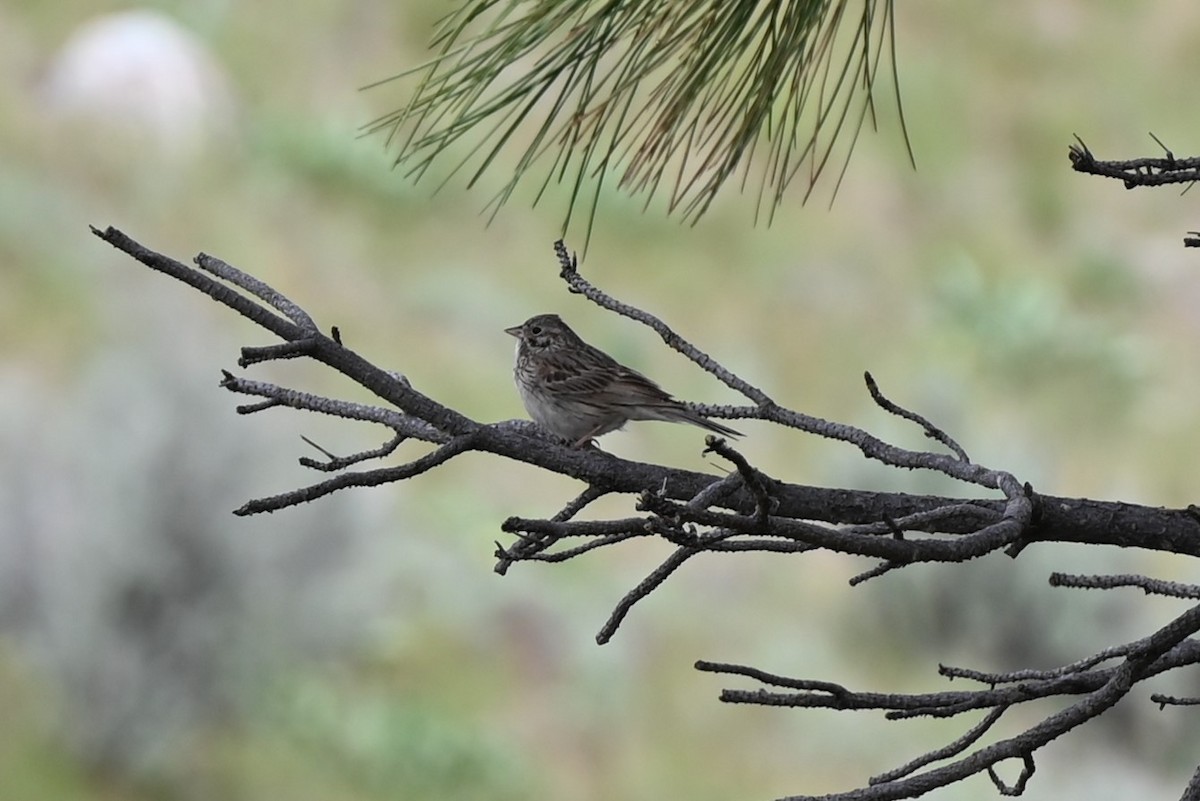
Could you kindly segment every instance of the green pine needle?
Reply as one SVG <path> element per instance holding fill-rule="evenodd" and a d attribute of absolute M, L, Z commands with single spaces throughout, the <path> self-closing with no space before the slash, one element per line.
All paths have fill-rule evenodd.
<path fill-rule="evenodd" d="M 545 169 L 535 204 L 553 182 L 569 189 L 564 235 L 580 202 L 588 202 L 587 233 L 589 238 L 604 178 L 617 172 L 619 189 L 650 199 L 665 191 L 668 211 L 694 223 L 707 211 L 723 184 L 741 168 L 743 192 L 749 187 L 753 162 L 758 168 L 756 218 L 765 211 L 768 221 L 798 174 L 807 181 L 806 200 L 842 137 L 848 138 L 839 184 L 864 121 L 876 122 L 873 91 L 883 53 L 888 52 L 901 128 L 912 161 L 896 77 L 893 0 L 855 0 L 860 13 L 849 13 L 850 0 L 470 0 L 439 23 L 433 42 L 440 56 L 395 78 L 421 76 L 408 105 L 365 126 L 368 133 L 383 132 L 398 150 L 395 165 L 417 180 L 461 141 L 469 146 L 449 175 L 470 166 L 469 185 L 516 157 L 511 177 L 489 204 L 494 215 L 531 171 Z"/>

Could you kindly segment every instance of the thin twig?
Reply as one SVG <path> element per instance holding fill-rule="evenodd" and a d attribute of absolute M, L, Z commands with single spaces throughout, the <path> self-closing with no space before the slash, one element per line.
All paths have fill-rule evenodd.
<path fill-rule="evenodd" d="M 286 316 L 295 324 L 314 332 L 318 330 L 312 318 L 302 308 L 262 281 L 232 266 L 220 259 L 200 252 L 193 260 L 199 267 L 247 291 L 266 302 Z"/>
<path fill-rule="evenodd" d="M 628 613 L 636 603 L 650 594 L 687 560 L 698 553 L 698 549 L 691 547 L 678 547 L 675 552 L 621 599 L 608 619 L 596 635 L 596 642 L 601 645 L 608 642 L 615 633 Z"/>
<path fill-rule="evenodd" d="M 890 413 L 916 423 L 922 427 L 926 436 L 937 441 L 953 451 L 962 462 L 970 463 L 970 459 L 964 449 L 944 431 L 931 423 L 928 419 L 910 410 L 904 408 L 884 396 L 870 372 L 864 372 L 864 379 L 873 400 L 882 408 Z"/>
<path fill-rule="evenodd" d="M 220 386 L 232 392 L 269 398 L 271 404 L 258 404 L 239 407 L 239 413 L 249 413 L 273 406 L 285 406 L 289 408 L 352 420 L 379 424 L 392 429 L 398 434 L 428 442 L 443 443 L 449 441 L 450 437 L 419 418 L 389 409 L 329 398 L 235 376 L 227 371 L 223 371 Z"/>
<path fill-rule="evenodd" d="M 996 772 L 993 765 L 988 766 L 987 773 L 999 793 L 1004 796 L 1013 797 L 1022 795 L 1029 780 L 1035 772 L 1035 763 L 1031 752 L 1022 755 L 1023 767 L 1015 784 L 1009 785 L 1001 780 Z"/>
<path fill-rule="evenodd" d="M 773 481 L 751 466 L 745 457 L 722 438 L 710 435 L 706 439 L 706 447 L 703 453 L 715 452 L 735 465 L 744 485 L 748 488 L 755 499 L 756 509 L 755 518 L 764 524 L 769 515 L 778 504 L 771 496 L 767 483 Z"/>
<path fill-rule="evenodd" d="M 241 356 L 238 361 L 238 366 L 244 368 L 257 364 L 269 361 L 308 357 L 312 355 L 316 347 L 316 340 L 309 338 L 266 346 L 242 348 Z"/>
<path fill-rule="evenodd" d="M 551 519 L 555 522 L 562 522 L 570 520 L 583 509 L 591 503 L 607 494 L 607 490 L 595 483 L 587 487 L 577 496 L 569 502 Z"/>
<path fill-rule="evenodd" d="M 563 240 L 557 240 L 554 247 L 560 266 L 560 274 L 572 291 L 579 293 L 601 307 L 642 323 L 653 329 L 667 345 L 681 354 L 731 388 L 739 392 L 759 406 L 770 406 L 774 403 L 762 390 L 751 385 L 725 368 L 714 359 L 681 337 L 655 316 L 613 298 L 590 283 L 578 272 L 577 258 L 569 253 Z"/>
<path fill-rule="evenodd" d="M 1200 697 L 1180 697 L 1155 693 L 1150 696 L 1151 701 L 1159 705 L 1160 710 L 1168 706 L 1183 706 L 1200 705 Z"/>
<path fill-rule="evenodd" d="M 407 435 L 397 432 L 392 438 L 378 447 L 347 455 L 342 457 L 338 457 L 321 447 L 307 437 L 302 437 L 303 440 L 326 456 L 326 461 L 321 462 L 305 457 L 299 458 L 299 463 L 303 466 L 326 472 L 335 472 L 362 462 L 386 457 L 395 451 L 398 446 L 408 439 Z"/>
<path fill-rule="evenodd" d="M 1147 595 L 1153 594 L 1184 599 L 1200 599 L 1200 585 L 1186 584 L 1155 579 L 1136 574 L 1102 575 L 1087 576 L 1056 572 L 1051 574 L 1049 581 L 1051 586 L 1060 587 L 1090 589 L 1111 589 L 1121 587 L 1134 587 L 1142 589 Z"/>
<path fill-rule="evenodd" d="M 427 472 L 463 452 L 473 448 L 475 437 L 471 433 L 454 438 L 430 453 L 403 465 L 362 472 L 344 473 L 317 484 L 273 496 L 250 501 L 235 511 L 236 515 L 245 516 L 275 511 L 308 502 L 348 487 L 369 487 L 403 480 Z"/>
<path fill-rule="evenodd" d="M 992 709 L 980 722 L 954 741 L 941 748 L 928 752 L 901 766 L 871 778 L 868 783 L 872 785 L 893 781 L 928 765 L 957 755 L 976 742 L 996 724 L 1008 709 L 1008 705 L 1001 705 Z"/>

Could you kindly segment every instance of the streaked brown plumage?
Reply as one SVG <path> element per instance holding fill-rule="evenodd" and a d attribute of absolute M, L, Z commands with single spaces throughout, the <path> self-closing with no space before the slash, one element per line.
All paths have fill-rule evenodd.
<path fill-rule="evenodd" d="M 708 419 L 676 400 L 639 372 L 620 364 L 602 351 L 586 343 L 555 314 L 543 314 L 531 318 L 522 325 L 504 329 L 517 339 L 514 379 L 526 410 L 539 425 L 579 447 L 596 437 L 618 429 L 631 420 L 658 420 L 689 423 L 726 436 L 740 436 L 739 432 Z"/>

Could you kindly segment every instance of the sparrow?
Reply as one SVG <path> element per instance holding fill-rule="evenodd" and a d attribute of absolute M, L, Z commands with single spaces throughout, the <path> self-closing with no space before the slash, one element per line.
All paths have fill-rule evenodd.
<path fill-rule="evenodd" d="M 557 314 L 543 314 L 532 317 L 521 325 L 506 328 L 505 332 L 517 339 L 514 379 L 526 411 L 540 426 L 580 448 L 595 438 L 621 428 L 630 420 L 655 420 L 688 423 L 725 436 L 742 436 L 739 432 L 708 419 L 672 397 L 654 382 L 637 371 L 621 364 L 599 349 L 583 341 Z"/>

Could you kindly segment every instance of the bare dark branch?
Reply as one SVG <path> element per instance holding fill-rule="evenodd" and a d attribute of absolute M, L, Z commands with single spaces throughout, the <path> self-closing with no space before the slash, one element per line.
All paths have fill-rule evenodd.
<path fill-rule="evenodd" d="M 582 493 L 563 507 L 552 519 L 556 522 L 561 522 L 570 520 L 592 502 L 607 494 L 607 490 L 594 484 L 588 486 Z"/>
<path fill-rule="evenodd" d="M 547 518 L 511 517 L 501 526 L 514 542 L 495 546 L 498 573 L 520 562 L 556 563 L 636 539 L 655 539 L 671 549 L 661 563 L 619 601 L 596 637 L 602 643 L 613 637 L 628 613 L 695 554 L 757 551 L 798 554 L 822 548 L 873 560 L 876 565 L 855 577 L 853 584 L 922 562 L 960 562 L 1001 550 L 1015 557 L 1024 548 L 1047 541 L 1105 544 L 1200 556 L 1200 516 L 1194 507 L 1176 510 L 1039 495 L 1008 472 L 969 461 L 963 448 L 925 418 L 887 399 L 868 375 L 868 388 L 881 407 L 917 423 L 951 454 L 899 448 L 853 426 L 812 417 L 777 404 L 766 393 L 681 338 L 656 317 L 615 300 L 584 279 L 560 242 L 555 250 L 568 287 L 606 308 L 651 326 L 668 345 L 751 400 L 754 405 L 716 408 L 722 417 L 752 419 L 854 445 L 865 457 L 896 468 L 932 470 L 1000 497 L 956 498 L 803 486 L 766 476 L 743 452 L 711 437 L 706 448 L 730 464 L 723 476 L 622 459 L 595 448 L 571 448 L 530 421 L 478 422 L 418 391 L 400 372 L 379 367 L 318 330 L 309 314 L 274 289 L 212 257 L 200 257 L 203 269 L 190 267 L 148 249 L 111 228 L 95 234 L 155 270 L 175 277 L 275 334 L 282 342 L 241 350 L 241 365 L 257 367 L 276 359 L 310 358 L 343 374 L 384 400 L 380 407 L 353 403 L 223 373 L 223 388 L 263 400 L 238 408 L 247 414 L 280 407 L 384 426 L 391 434 L 379 447 L 342 457 L 303 463 L 334 475 L 318 484 L 246 503 L 237 514 L 253 514 L 302 504 L 343 488 L 373 486 L 414 478 L 470 451 L 483 451 L 576 479 L 585 488 Z M 700 662 L 698 669 L 744 676 L 786 691 L 723 690 L 723 702 L 883 712 L 889 720 L 985 712 L 983 719 L 958 738 L 876 778 L 870 786 L 828 797 L 835 800 L 908 798 L 982 772 L 994 777 L 997 763 L 1018 758 L 1026 766 L 1012 786 L 993 778 L 1001 792 L 1019 792 L 1032 775 L 1033 755 L 1042 745 L 1104 712 L 1147 677 L 1200 662 L 1200 643 L 1190 637 L 1200 628 L 1200 606 L 1146 638 L 1105 648 L 1060 668 L 997 673 L 941 666 L 943 677 L 981 682 L 986 688 L 919 694 L 862 693 L 829 682 L 783 678 L 750 667 Z M 1200 586 L 1160 581 L 1137 575 L 1081 576 L 1053 574 L 1055 586 L 1106 589 L 1129 587 L 1174 598 L 1200 599 Z M 1041 699 L 1076 700 L 1018 735 L 978 745 L 997 730 L 1007 708 Z M 635 513 L 608 520 L 580 519 L 594 501 L 609 494 L 637 496 Z M 430 444 L 402 464 L 355 472 L 344 468 L 393 455 L 409 440 Z M 1193 700 L 1156 695 L 1156 703 L 1184 705 Z"/>
<path fill-rule="evenodd" d="M 300 307 L 276 291 L 264 282 L 238 269 L 219 259 L 204 253 L 199 253 L 194 260 L 197 265 L 208 272 L 236 286 L 246 290 L 282 313 L 295 324 L 307 330 L 315 330 L 316 326 L 311 317 Z"/>
<path fill-rule="evenodd" d="M 210 276 L 142 246 L 111 227 L 95 234 L 152 268 L 183 281 L 289 342 L 305 342 L 311 357 L 343 373 L 400 410 L 352 404 L 228 375 L 223 385 L 235 392 L 261 395 L 288 407 L 380 423 L 411 437 L 444 444 L 461 434 L 476 433 L 470 447 L 531 464 L 615 493 L 659 492 L 664 500 L 680 501 L 698 514 L 713 505 L 732 511 L 735 517 L 710 519 L 719 528 L 749 532 L 753 519 L 759 501 L 735 472 L 723 477 L 624 460 L 595 449 L 570 449 L 525 420 L 484 426 L 418 392 L 401 374 L 377 367 L 339 342 L 278 316 Z M 898 467 L 934 469 L 981 487 L 1004 488 L 1009 499 L 965 499 L 815 488 L 781 482 L 771 487 L 773 516 L 781 521 L 821 521 L 843 525 L 852 541 L 873 542 L 894 527 L 962 536 L 1025 525 L 1022 542 L 1053 541 L 1099 543 L 1200 555 L 1200 517 L 1186 510 L 1157 509 L 1127 504 L 1029 495 L 1007 474 L 940 454 L 909 451 L 891 446 L 857 428 L 814 418 L 778 406 L 767 398 L 767 406 L 741 407 L 742 414 L 854 444 L 867 456 Z M 920 540 L 887 550 L 898 561 L 911 562 L 930 554 L 950 556 L 947 542 Z M 742 382 L 751 396 L 767 397 L 703 354 L 691 349 L 660 322 L 665 340 L 698 363 L 704 362 Z M 575 272 L 569 283 L 597 299 L 602 295 Z M 255 298 L 266 293 L 286 308 L 289 302 L 274 290 L 259 288 Z M 742 550 L 740 545 L 718 538 L 709 542 L 723 550 Z M 1026 518 L 1030 501 L 1036 501 L 1039 514 L 1036 520 Z M 758 535 L 748 547 L 766 547 L 766 541 Z M 806 534 L 829 536 L 815 525 Z M 797 551 L 793 535 L 784 550 Z M 874 544 L 863 555 L 881 554 Z M 635 320 L 650 317 L 633 309 Z M 252 359 L 264 351 L 249 349 Z"/>
<path fill-rule="evenodd" d="M 1194 697 L 1179 697 L 1155 693 L 1150 696 L 1150 700 L 1154 703 L 1158 704 L 1161 710 L 1167 706 L 1183 706 L 1200 705 L 1200 698 Z"/>
<path fill-rule="evenodd" d="M 1181 797 L 1181 801 L 1197 801 L 1200 797 L 1200 767 L 1198 767 L 1191 778 Z"/>
<path fill-rule="evenodd" d="M 1022 795 L 1028 781 L 1035 771 L 1035 764 L 1031 753 L 1027 753 L 1022 756 L 1023 768 L 1015 784 L 1009 785 L 1001 780 L 995 771 L 994 765 L 988 765 L 987 774 L 1001 795 L 1013 797 Z"/>
<path fill-rule="evenodd" d="M 819 797 L 825 801 L 878 801 L 913 798 L 981 772 L 991 775 L 1003 794 L 1014 794 L 1023 788 L 1033 771 L 1032 756 L 1037 749 L 1107 710 L 1126 696 L 1134 685 L 1164 671 L 1200 662 L 1200 643 L 1188 638 L 1200 630 L 1200 606 L 1194 607 L 1132 647 L 1121 666 L 985 690 L 908 695 L 852 692 L 839 687 L 837 693 L 807 689 L 816 683 L 806 680 L 788 680 L 768 674 L 755 675 L 744 669 L 727 670 L 715 665 L 718 671 L 748 675 L 778 686 L 791 683 L 803 690 L 793 693 L 723 690 L 722 702 L 781 706 L 820 707 L 841 710 L 888 710 L 887 718 L 897 720 L 920 715 L 951 716 L 978 709 L 992 709 L 984 721 L 951 745 L 931 751 L 894 771 L 878 776 L 868 787 Z M 1037 699 L 1080 695 L 1084 697 L 1017 735 L 992 743 L 945 765 L 912 775 L 912 771 L 960 754 L 981 738 L 1008 707 Z M 1006 785 L 995 776 L 994 766 L 1007 759 L 1021 759 L 1025 767 L 1015 785 Z M 785 801 L 818 801 L 814 796 L 791 796 Z"/>
<path fill-rule="evenodd" d="M 973 727 L 956 740 L 941 748 L 930 751 L 899 767 L 871 778 L 868 784 L 875 785 L 893 781 L 908 775 L 930 764 L 956 756 L 975 743 L 997 723 L 1009 707 L 1006 705 L 998 705 L 989 712 L 980 723 Z"/>
<path fill-rule="evenodd" d="M 568 285 L 570 291 L 581 295 L 601 307 L 642 323 L 655 331 L 669 347 L 675 350 L 731 388 L 745 396 L 760 406 L 770 406 L 774 403 L 762 390 L 750 384 L 726 369 L 715 360 L 670 329 L 665 323 L 653 315 L 613 298 L 584 279 L 578 270 L 577 256 L 569 253 L 563 241 L 559 239 L 554 246 L 560 267 L 560 275 Z M 712 407 L 704 407 L 703 413 L 713 416 L 724 416 Z"/>
<path fill-rule="evenodd" d="M 1200 599 L 1200 585 L 1186 584 L 1154 579 L 1140 575 L 1083 576 L 1060 573 L 1052 573 L 1050 577 L 1051 586 L 1091 589 L 1109 589 L 1121 587 L 1134 587 L 1142 589 L 1146 593 L 1186 599 Z"/>
<path fill-rule="evenodd" d="M 234 511 L 239 517 L 275 511 L 315 500 L 338 490 L 350 487 L 369 487 L 403 480 L 422 474 L 471 449 L 474 433 L 457 436 L 435 450 L 404 465 L 354 473 L 344 473 L 316 484 L 278 495 L 251 501 Z"/>
<path fill-rule="evenodd" d="M 396 433 L 392 438 L 378 447 L 341 457 L 336 456 L 306 437 L 302 437 L 303 440 L 326 456 L 326 460 L 321 462 L 305 457 L 299 459 L 301 465 L 324 472 L 335 472 L 362 462 L 382 458 L 391 454 L 408 438 L 405 434 Z"/>
<path fill-rule="evenodd" d="M 865 372 L 864 378 L 872 399 L 883 409 L 902 418 L 915 422 L 923 428 L 926 436 L 941 443 L 954 452 L 962 462 L 970 462 L 968 455 L 958 443 L 941 429 L 935 426 L 923 416 L 902 407 L 885 397 L 878 387 L 870 372 Z"/>
<path fill-rule="evenodd" d="M 609 619 L 602 627 L 596 636 L 597 644 L 603 644 L 609 641 L 633 606 L 656 589 L 676 570 L 688 559 L 700 552 L 696 547 L 681 546 L 657 568 L 620 600 Z"/>
<path fill-rule="evenodd" d="M 1139 187 L 1184 183 L 1192 183 L 1200 179 L 1200 157 L 1176 158 L 1168 151 L 1164 157 L 1105 161 L 1097 159 L 1088 147 L 1076 136 L 1077 144 L 1069 146 L 1069 156 L 1073 169 L 1078 172 L 1121 180 L 1127 189 Z"/>

